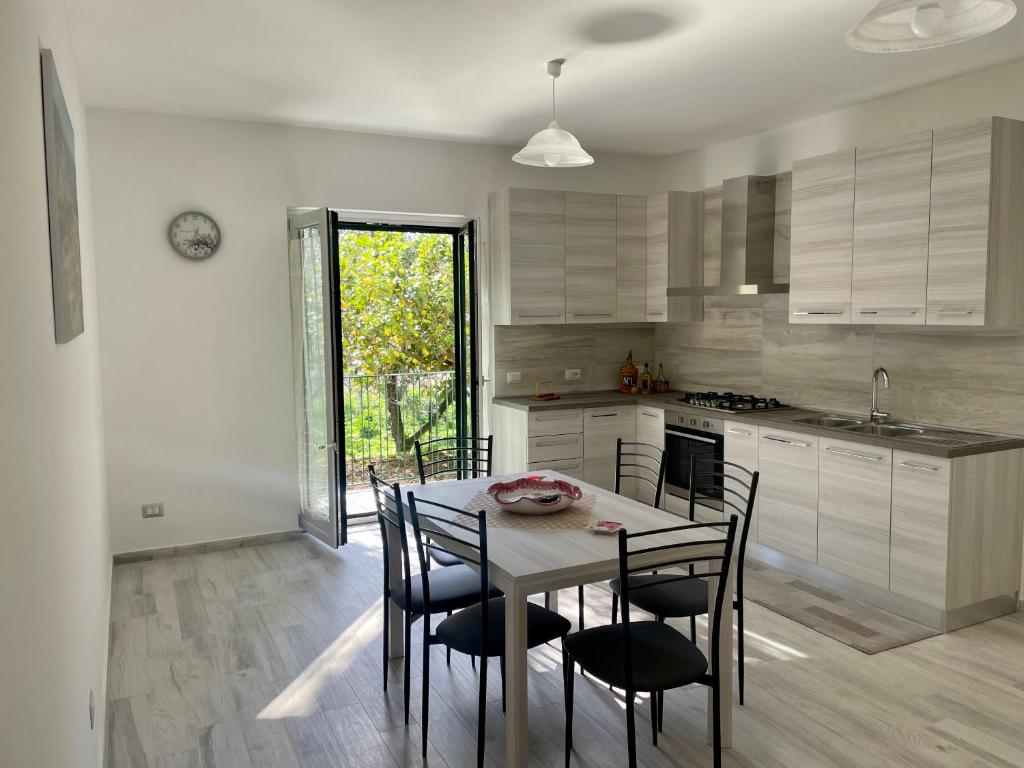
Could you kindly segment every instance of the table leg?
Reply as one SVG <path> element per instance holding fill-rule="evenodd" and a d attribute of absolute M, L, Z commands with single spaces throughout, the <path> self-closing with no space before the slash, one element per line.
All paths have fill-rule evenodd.
<path fill-rule="evenodd" d="M 733 613 L 731 602 L 733 592 L 732 581 L 732 569 L 729 569 L 728 576 L 729 581 L 725 591 L 726 603 L 723 607 L 721 626 L 718 639 L 721 664 L 720 670 L 721 678 L 720 692 L 721 714 L 721 744 L 723 749 L 732 747 L 733 681 Z M 709 621 L 714 614 L 719 578 L 708 577 L 708 587 Z M 713 745 L 713 691 L 708 687 L 708 700 L 707 743 Z M 711 659 L 711 627 L 709 623 L 708 634 L 708 658 Z"/>
<path fill-rule="evenodd" d="M 529 734 L 527 684 L 527 631 L 526 618 L 527 594 L 514 587 L 505 593 L 506 629 L 505 646 L 506 658 L 506 768 L 526 768 L 528 763 Z"/>
<path fill-rule="evenodd" d="M 387 608 L 389 615 L 389 654 L 391 659 L 400 658 L 405 655 L 404 640 L 404 624 L 403 611 L 389 600 Z M 400 534 L 393 525 L 385 525 L 388 541 L 389 574 L 392 589 L 401 582 L 403 575 Z"/>
<path fill-rule="evenodd" d="M 559 594 L 557 590 L 545 593 L 545 605 L 548 609 L 557 613 L 559 609 Z"/>

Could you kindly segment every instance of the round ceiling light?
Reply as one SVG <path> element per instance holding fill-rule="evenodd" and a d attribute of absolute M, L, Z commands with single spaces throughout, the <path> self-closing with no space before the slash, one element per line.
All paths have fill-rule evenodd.
<path fill-rule="evenodd" d="M 548 62 L 547 71 L 552 80 L 552 119 L 547 127 L 532 136 L 522 150 L 513 156 L 514 162 L 535 167 L 567 168 L 587 166 L 594 163 L 593 157 L 583 149 L 579 141 L 569 132 L 561 128 L 556 121 L 555 98 L 555 81 L 560 75 L 565 59 L 556 59 Z"/>
<path fill-rule="evenodd" d="M 949 45 L 969 40 L 999 29 L 1015 17 L 1017 10 L 1014 0 L 881 0 L 846 37 L 848 45 L 855 50 L 876 53 L 904 52 L 921 50 Z"/>

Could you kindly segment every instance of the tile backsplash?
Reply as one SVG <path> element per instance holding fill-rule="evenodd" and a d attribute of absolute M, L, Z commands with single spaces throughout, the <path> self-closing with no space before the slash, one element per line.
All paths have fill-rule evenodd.
<path fill-rule="evenodd" d="M 656 373 L 654 354 L 655 331 L 651 324 L 591 325 L 494 326 L 494 376 L 496 396 L 532 395 L 537 381 L 546 378 L 553 381 L 556 392 L 564 393 L 612 390 L 618 386 L 618 371 L 628 352 L 632 349 L 634 362 L 640 368 L 644 362 L 652 363 L 652 371 Z M 580 381 L 565 381 L 565 369 L 581 369 Z M 521 372 L 521 383 L 507 384 L 507 374 L 511 371 Z"/>

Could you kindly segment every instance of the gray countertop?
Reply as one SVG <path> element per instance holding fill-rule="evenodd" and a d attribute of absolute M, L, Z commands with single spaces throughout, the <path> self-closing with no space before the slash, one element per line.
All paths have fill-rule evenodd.
<path fill-rule="evenodd" d="M 944 458 L 952 458 L 1020 448 L 1024 448 L 1024 437 L 986 433 L 934 425 L 927 425 L 948 432 L 947 438 L 893 437 L 869 435 L 842 429 L 801 424 L 795 420 L 823 411 L 796 407 L 782 410 L 728 414 L 710 411 L 717 417 L 731 421 L 774 427 L 783 430 L 796 432 Z M 556 401 L 535 401 L 530 396 L 493 398 L 493 404 L 528 412 L 580 408 L 609 407 L 625 404 L 647 404 L 659 408 L 685 407 L 676 400 L 683 393 L 675 392 L 647 395 L 622 394 L 617 391 L 564 394 Z"/>

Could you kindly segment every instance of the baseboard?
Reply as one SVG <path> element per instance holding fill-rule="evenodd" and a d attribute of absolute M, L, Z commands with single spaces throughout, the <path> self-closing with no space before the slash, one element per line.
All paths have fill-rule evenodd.
<path fill-rule="evenodd" d="M 298 530 L 273 533 L 204 542 L 192 544 L 120 553 L 113 556 L 113 561 L 115 565 L 179 556 L 224 550 L 228 549 L 260 545 L 296 539 L 302 536 L 303 532 Z"/>

